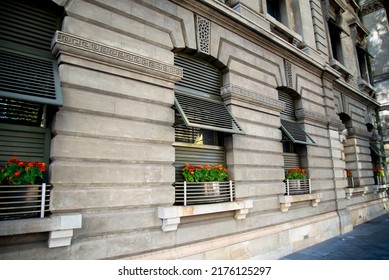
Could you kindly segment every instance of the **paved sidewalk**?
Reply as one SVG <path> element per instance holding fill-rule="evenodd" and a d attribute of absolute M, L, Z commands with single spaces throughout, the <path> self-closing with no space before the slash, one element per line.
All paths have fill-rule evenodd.
<path fill-rule="evenodd" d="M 389 260 L 389 214 L 385 214 L 372 220 L 354 227 L 354 230 L 343 235 L 340 235 L 320 243 L 281 258 L 279 260 Z"/>

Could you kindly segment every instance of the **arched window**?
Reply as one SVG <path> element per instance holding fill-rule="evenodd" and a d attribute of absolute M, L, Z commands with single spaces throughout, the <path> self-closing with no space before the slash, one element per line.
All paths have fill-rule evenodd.
<path fill-rule="evenodd" d="M 233 133 L 243 133 L 243 131 L 224 103 L 220 94 L 220 90 L 222 83 L 222 78 L 220 70 L 210 64 L 187 55 L 175 54 L 175 65 L 183 68 L 183 79 L 176 83 L 175 88 L 175 121 L 174 125 L 175 131 L 175 155 L 176 183 L 184 181 L 181 171 L 184 164 L 199 165 L 217 165 L 221 164 L 226 167 L 226 153 L 224 145 L 224 138 Z"/>
<path fill-rule="evenodd" d="M 279 100 L 285 102 L 285 109 L 281 113 L 281 123 L 282 137 L 284 160 L 284 169 L 287 170 L 291 168 L 304 167 L 305 164 L 303 163 L 302 158 L 306 153 L 306 149 L 305 145 L 315 145 L 314 141 L 303 129 L 297 122 L 295 111 L 296 110 L 295 103 L 295 99 L 292 94 L 287 93 L 279 90 Z"/>

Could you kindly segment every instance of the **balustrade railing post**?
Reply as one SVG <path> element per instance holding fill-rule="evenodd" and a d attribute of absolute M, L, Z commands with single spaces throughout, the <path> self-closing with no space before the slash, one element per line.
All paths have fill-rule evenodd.
<path fill-rule="evenodd" d="M 185 180 L 184 182 L 184 206 L 188 205 L 187 204 L 187 185 Z"/>
<path fill-rule="evenodd" d="M 289 183 L 289 179 L 287 179 L 286 182 L 287 195 L 289 195 L 289 187 L 290 189 Z"/>
<path fill-rule="evenodd" d="M 230 191 L 230 201 L 233 201 L 233 195 L 232 184 L 232 180 L 229 181 Z"/>
<path fill-rule="evenodd" d="M 44 218 L 45 204 L 46 188 L 46 183 L 42 183 L 41 190 L 41 203 L 40 214 L 40 218 Z"/>

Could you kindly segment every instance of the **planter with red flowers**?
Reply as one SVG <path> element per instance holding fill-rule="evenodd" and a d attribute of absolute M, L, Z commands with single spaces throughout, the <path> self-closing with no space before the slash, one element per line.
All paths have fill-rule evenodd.
<path fill-rule="evenodd" d="M 50 187 L 44 183 L 44 176 L 47 168 L 43 162 L 39 162 L 19 160 L 16 158 L 12 158 L 4 165 L 6 166 L 0 168 L 0 220 L 6 220 L 28 218 L 38 217 L 42 218 L 49 214 Z"/>
<path fill-rule="evenodd" d="M 307 194 L 311 193 L 311 183 L 310 179 L 307 178 L 307 174 L 305 169 L 299 168 L 291 168 L 285 172 L 285 177 L 286 195 Z"/>
<path fill-rule="evenodd" d="M 385 173 L 383 169 L 379 169 L 375 168 L 376 169 L 373 169 L 374 176 L 374 180 L 375 182 L 373 191 L 376 193 L 383 192 L 387 189 Z"/>
<path fill-rule="evenodd" d="M 175 185 L 176 200 L 175 205 L 190 205 L 233 201 L 235 194 L 235 188 L 234 181 L 228 179 L 228 171 L 222 164 L 216 165 L 197 165 L 185 164 L 181 171 L 184 178 L 184 182 L 176 182 Z"/>
<path fill-rule="evenodd" d="M 347 186 L 348 188 L 352 188 L 354 187 L 354 183 L 352 171 L 347 169 L 346 168 L 346 172 L 347 182 L 348 183 Z"/>
<path fill-rule="evenodd" d="M 298 203 L 306 201 L 311 203 L 311 207 L 317 207 L 321 199 L 320 193 L 311 193 L 311 180 L 307 178 L 307 174 L 305 169 L 299 168 L 291 168 L 285 172 L 285 185 L 286 191 L 284 195 L 279 195 L 279 199 L 280 207 L 281 212 L 288 212 L 293 203 Z"/>

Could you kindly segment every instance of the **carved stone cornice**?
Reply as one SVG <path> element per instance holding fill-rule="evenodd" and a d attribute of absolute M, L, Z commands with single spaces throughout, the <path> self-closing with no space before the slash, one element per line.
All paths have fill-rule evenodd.
<path fill-rule="evenodd" d="M 123 69 L 132 70 L 159 78 L 166 79 L 172 81 L 179 81 L 183 76 L 183 69 L 179 67 L 146 57 L 131 52 L 94 41 L 71 34 L 59 31 L 57 31 L 52 42 L 52 52 L 55 54 L 67 54 L 101 63 L 114 67 L 119 67 Z"/>
<path fill-rule="evenodd" d="M 381 0 L 366 0 L 368 1 L 364 1 L 361 5 L 360 3 L 360 16 L 364 16 L 368 14 L 372 13 L 380 9 L 383 9 L 384 7 L 383 1 Z"/>
<path fill-rule="evenodd" d="M 285 109 L 285 103 L 281 101 L 262 95 L 259 93 L 231 84 L 229 84 L 221 88 L 221 94 L 224 99 L 231 99 L 257 106 L 261 107 L 275 111 L 280 112 Z"/>

